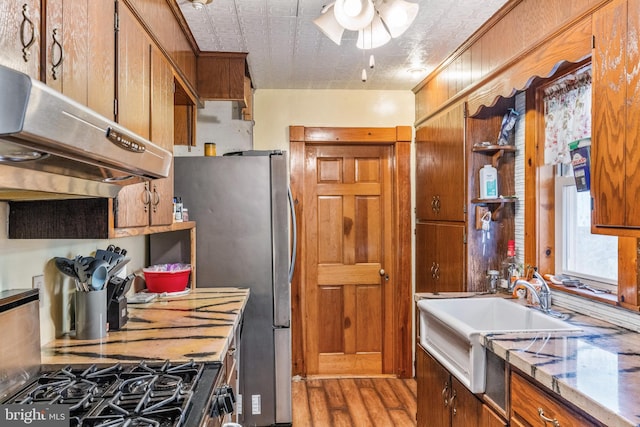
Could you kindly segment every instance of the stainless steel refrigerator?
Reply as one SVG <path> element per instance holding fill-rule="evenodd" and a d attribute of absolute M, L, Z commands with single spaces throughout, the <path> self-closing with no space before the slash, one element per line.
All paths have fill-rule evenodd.
<path fill-rule="evenodd" d="M 290 252 L 288 178 L 286 153 L 279 151 L 248 151 L 233 155 L 214 157 L 175 157 L 175 195 L 181 197 L 184 206 L 189 212 L 189 219 L 196 221 L 196 248 L 197 252 L 196 279 L 197 287 L 249 287 L 251 291 L 245 313 L 241 339 L 240 392 L 242 396 L 241 423 L 246 426 L 290 425 L 292 421 L 291 408 L 290 276 L 292 264 Z"/>

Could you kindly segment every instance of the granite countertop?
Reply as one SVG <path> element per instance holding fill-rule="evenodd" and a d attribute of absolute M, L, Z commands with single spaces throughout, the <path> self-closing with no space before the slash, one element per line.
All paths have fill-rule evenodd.
<path fill-rule="evenodd" d="M 569 317 L 568 322 L 579 327 L 583 331 L 576 333 L 529 333 L 488 335 L 484 337 L 485 346 L 513 366 L 532 377 L 544 387 L 557 394 L 592 416 L 607 426 L 640 426 L 640 340 L 637 333 L 591 317 L 579 314 L 554 306 L 552 309 L 566 313 Z"/>
<path fill-rule="evenodd" d="M 42 364 L 50 364 L 136 362 L 143 359 L 157 360 L 187 361 L 192 359 L 204 362 L 222 362 L 249 297 L 249 289 L 241 288 L 206 288 L 193 290 L 187 295 L 169 298 L 160 298 L 145 304 L 128 304 L 129 319 L 124 328 L 117 331 L 109 331 L 105 338 L 93 340 L 78 340 L 69 336 L 65 336 L 54 340 L 42 347 Z"/>

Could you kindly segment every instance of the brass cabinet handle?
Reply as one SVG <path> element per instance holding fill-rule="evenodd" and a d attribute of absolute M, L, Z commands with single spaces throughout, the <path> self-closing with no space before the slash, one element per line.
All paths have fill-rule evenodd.
<path fill-rule="evenodd" d="M 31 46 L 35 43 L 35 27 L 33 23 L 28 16 L 28 6 L 25 2 L 23 5 L 22 11 L 23 19 L 21 23 L 20 30 L 20 38 L 22 46 L 23 58 L 25 62 L 28 62 L 31 53 L 30 50 Z"/>
<path fill-rule="evenodd" d="M 53 80 L 57 80 L 58 75 L 57 73 L 57 69 L 61 64 L 63 60 L 63 49 L 61 44 L 57 38 L 58 33 L 58 29 L 53 29 L 52 34 L 52 40 L 53 40 L 51 48 L 51 55 L 52 69 L 51 67 L 52 75 Z M 54 58 L 57 57 L 55 56 L 56 49 L 59 53 L 57 62 Z"/>
<path fill-rule="evenodd" d="M 433 274 L 433 278 L 437 280 L 440 278 L 439 273 L 439 263 L 434 263 L 435 265 L 435 269 Z"/>
<path fill-rule="evenodd" d="M 144 196 L 143 197 L 144 211 L 148 213 L 148 209 L 151 203 L 151 193 L 148 188 L 145 188 L 144 193 L 143 191 Z"/>
<path fill-rule="evenodd" d="M 452 414 L 455 415 L 457 414 L 457 410 L 455 406 L 455 399 L 457 395 L 456 391 L 457 390 L 453 389 L 451 391 L 451 396 L 449 400 L 449 406 L 452 407 Z"/>
<path fill-rule="evenodd" d="M 447 396 L 448 394 L 449 387 L 449 383 L 447 382 L 445 382 L 444 387 L 442 391 L 442 396 L 445 408 L 447 406 L 448 406 L 449 401 Z"/>
<path fill-rule="evenodd" d="M 432 263 L 431 270 L 431 274 L 433 279 L 436 279 L 437 277 L 436 273 L 437 265 L 435 261 Z"/>
<path fill-rule="evenodd" d="M 559 422 L 556 418 L 552 419 L 545 416 L 544 413 L 543 409 L 539 407 L 538 409 L 538 413 L 540 418 L 544 423 L 546 427 L 547 423 L 551 423 L 554 427 L 561 427 Z"/>
<path fill-rule="evenodd" d="M 156 185 L 153 185 L 153 199 L 152 203 L 153 207 L 153 212 L 157 212 L 157 208 L 160 202 L 160 196 L 157 190 L 157 189 Z"/>
<path fill-rule="evenodd" d="M 436 203 L 436 213 L 439 213 L 440 211 L 441 206 L 441 202 L 439 196 L 437 196 Z"/>

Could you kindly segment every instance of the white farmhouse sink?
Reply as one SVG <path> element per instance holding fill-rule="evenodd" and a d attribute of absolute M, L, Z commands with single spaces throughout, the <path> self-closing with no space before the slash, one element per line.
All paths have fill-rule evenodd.
<path fill-rule="evenodd" d="M 425 300 L 417 302 L 420 313 L 420 343 L 427 350 L 459 380 L 474 393 L 481 393 L 485 391 L 486 351 L 481 342 L 481 335 L 503 333 L 578 332 L 580 329 L 564 321 L 506 299 L 505 298 L 484 298 Z"/>

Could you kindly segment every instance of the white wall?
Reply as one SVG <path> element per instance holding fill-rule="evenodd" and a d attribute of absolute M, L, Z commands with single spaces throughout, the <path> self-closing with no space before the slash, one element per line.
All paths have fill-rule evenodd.
<path fill-rule="evenodd" d="M 240 119 L 241 110 L 238 103 L 229 101 L 205 101 L 204 108 L 197 110 L 196 147 L 174 146 L 174 156 L 204 156 L 204 143 L 211 142 L 216 144 L 217 156 L 229 152 L 250 150 L 252 145 L 253 122 Z"/>
<path fill-rule="evenodd" d="M 415 99 L 412 91 L 325 90 L 256 90 L 254 94 L 254 149 L 280 149 L 288 151 L 289 141 L 288 127 L 292 125 L 339 127 L 378 127 L 413 126 L 415 118 Z"/>

